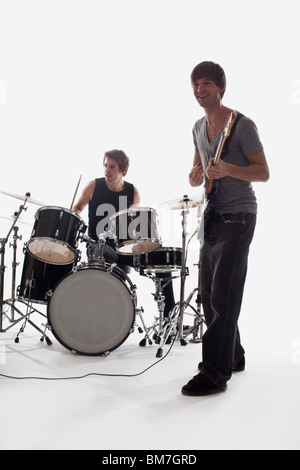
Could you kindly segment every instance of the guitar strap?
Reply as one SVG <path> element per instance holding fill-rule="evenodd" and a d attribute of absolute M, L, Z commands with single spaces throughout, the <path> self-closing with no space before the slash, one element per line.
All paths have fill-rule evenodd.
<path fill-rule="evenodd" d="M 232 136 L 239 120 L 245 116 L 241 113 L 237 112 L 237 115 L 233 124 L 232 127 L 230 134 L 226 140 L 224 144 L 221 156 L 221 158 L 225 156 L 228 150 L 228 147 L 230 139 Z"/>

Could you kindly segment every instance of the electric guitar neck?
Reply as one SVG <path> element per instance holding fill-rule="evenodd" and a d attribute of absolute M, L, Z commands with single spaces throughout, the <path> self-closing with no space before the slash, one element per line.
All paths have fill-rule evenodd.
<path fill-rule="evenodd" d="M 234 112 L 231 112 L 227 119 L 223 130 L 216 151 L 213 164 L 215 167 L 219 163 L 222 153 L 226 139 L 229 137 L 234 122 L 237 114 L 236 111 L 232 111 Z M 214 185 L 216 181 L 210 178 L 206 194 L 211 194 L 213 191 Z"/>

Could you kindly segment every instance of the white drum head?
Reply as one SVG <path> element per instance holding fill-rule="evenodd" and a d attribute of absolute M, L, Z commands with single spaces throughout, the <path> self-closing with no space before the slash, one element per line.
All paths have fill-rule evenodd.
<path fill-rule="evenodd" d="M 75 353 L 87 355 L 101 355 L 115 349 L 123 343 L 130 333 L 135 319 L 135 307 L 128 288 L 125 283 L 113 274 L 98 268 L 90 267 L 74 272 L 61 281 L 55 289 L 48 306 L 48 320 L 54 335 L 61 344 Z"/>
<path fill-rule="evenodd" d="M 62 242 L 50 239 L 44 238 L 36 238 L 29 242 L 28 247 L 28 251 L 37 259 L 46 263 L 53 264 L 68 264 L 72 263 L 75 259 L 76 255 L 74 251 L 66 244 Z"/>

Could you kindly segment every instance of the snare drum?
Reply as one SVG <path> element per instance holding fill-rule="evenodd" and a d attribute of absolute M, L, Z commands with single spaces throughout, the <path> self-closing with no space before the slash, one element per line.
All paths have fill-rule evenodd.
<path fill-rule="evenodd" d="M 121 254 L 130 255 L 152 252 L 158 249 L 161 245 L 161 241 L 158 229 L 158 218 L 156 210 L 151 208 L 133 207 L 114 214 L 110 219 L 111 226 L 111 231 L 114 237 L 116 245 L 116 251 Z"/>
<path fill-rule="evenodd" d="M 79 235 L 83 230 L 84 223 L 80 216 L 70 210 L 59 207 L 42 207 L 37 212 L 35 216 L 35 222 L 30 240 L 28 243 L 27 248 L 31 255 L 40 260 L 46 263 L 58 265 L 72 264 L 76 258 L 76 250 L 78 245 Z"/>
<path fill-rule="evenodd" d="M 44 263 L 31 256 L 30 253 L 26 250 L 20 286 L 18 288 L 18 298 L 23 300 L 41 304 L 46 304 L 49 299 L 48 294 L 60 281 L 64 277 L 73 269 L 74 265 L 72 264 L 58 266 Z"/>
<path fill-rule="evenodd" d="M 143 270 L 147 273 L 166 273 L 176 271 L 181 269 L 182 265 L 182 248 L 163 247 L 152 253 L 146 253 L 139 256 L 135 266 Z"/>
<path fill-rule="evenodd" d="M 91 266 L 81 266 L 62 280 L 55 288 L 48 304 L 47 314 L 48 322 L 55 337 L 63 346 L 75 353 L 91 356 L 102 355 L 106 354 L 120 346 L 126 339 L 132 331 L 135 319 L 135 305 L 136 299 L 133 285 L 127 276 L 118 268 L 100 264 Z"/>

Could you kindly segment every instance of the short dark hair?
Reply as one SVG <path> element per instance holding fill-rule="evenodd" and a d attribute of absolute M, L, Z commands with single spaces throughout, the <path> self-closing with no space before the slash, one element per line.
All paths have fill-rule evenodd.
<path fill-rule="evenodd" d="M 191 82 L 193 83 L 197 80 L 201 78 L 208 78 L 212 80 L 216 85 L 224 89 L 221 95 L 222 99 L 225 93 L 226 85 L 226 76 L 224 71 L 222 67 L 214 62 L 208 61 L 204 61 L 197 65 L 193 70 L 191 76 Z"/>
<path fill-rule="evenodd" d="M 103 162 L 104 163 L 106 158 L 109 158 L 114 160 L 118 164 L 120 171 L 128 171 L 130 161 L 128 157 L 125 153 L 124 151 L 115 149 L 110 151 L 106 151 L 104 155 Z"/>

